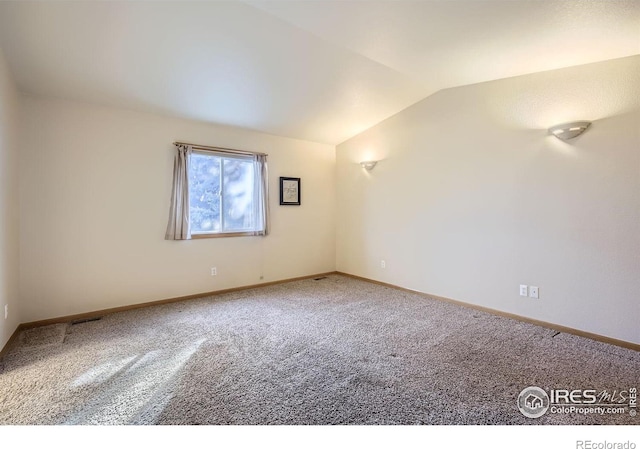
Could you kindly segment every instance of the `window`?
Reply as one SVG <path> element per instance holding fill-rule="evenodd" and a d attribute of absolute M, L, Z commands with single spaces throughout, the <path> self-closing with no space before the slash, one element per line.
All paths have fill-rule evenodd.
<path fill-rule="evenodd" d="M 267 154 L 251 153 L 228 149 L 200 146 L 178 142 L 174 142 L 176 149 L 174 158 L 173 183 L 168 223 L 165 236 L 165 240 L 186 240 L 194 238 L 240 235 L 267 235 L 269 225 L 267 163 Z"/>
<path fill-rule="evenodd" d="M 254 233 L 264 231 L 264 224 L 260 216 L 260 186 L 259 166 L 255 163 L 253 155 L 223 155 L 219 153 L 194 151 L 191 156 L 189 167 L 189 215 L 192 236 L 212 234 Z"/>

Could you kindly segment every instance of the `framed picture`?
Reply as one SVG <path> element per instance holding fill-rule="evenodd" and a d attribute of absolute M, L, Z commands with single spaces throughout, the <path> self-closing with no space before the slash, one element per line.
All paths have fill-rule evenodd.
<path fill-rule="evenodd" d="M 301 199 L 300 178 L 284 177 L 280 177 L 280 205 L 301 205 Z"/>

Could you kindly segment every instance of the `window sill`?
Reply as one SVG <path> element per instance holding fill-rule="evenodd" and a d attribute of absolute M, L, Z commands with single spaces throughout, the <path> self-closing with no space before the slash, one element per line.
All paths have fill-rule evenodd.
<path fill-rule="evenodd" d="M 246 232 L 240 232 L 218 233 L 212 233 L 192 234 L 190 238 L 195 239 L 220 238 L 228 237 L 232 237 L 255 236 L 264 236 L 264 234 L 259 234 L 252 231 Z"/>

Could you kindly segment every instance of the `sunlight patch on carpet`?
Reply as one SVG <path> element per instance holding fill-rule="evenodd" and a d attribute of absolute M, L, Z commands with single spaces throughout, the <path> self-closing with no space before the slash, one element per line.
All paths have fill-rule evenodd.
<path fill-rule="evenodd" d="M 113 362 L 108 362 L 94 367 L 77 377 L 72 384 L 73 387 L 78 387 L 91 384 L 99 384 L 103 383 L 115 375 L 136 359 L 136 356 L 132 356 Z"/>
<path fill-rule="evenodd" d="M 119 425 L 127 424 L 151 402 L 154 407 L 159 409 L 156 413 L 161 412 L 162 408 L 158 407 L 158 392 L 162 390 L 164 395 L 164 386 L 176 376 L 191 357 L 207 339 L 203 338 L 178 351 L 162 350 L 153 350 L 140 356 L 136 356 L 116 372 L 105 382 L 100 394 L 95 397 L 70 419 L 64 422 L 68 424 Z"/>

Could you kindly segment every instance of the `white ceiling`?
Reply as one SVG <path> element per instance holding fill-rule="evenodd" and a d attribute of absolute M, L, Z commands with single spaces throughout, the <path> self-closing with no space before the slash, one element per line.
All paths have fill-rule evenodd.
<path fill-rule="evenodd" d="M 304 1 L 267 1 L 149 2 L 0 2 L 0 44 L 20 89 L 24 92 L 107 104 L 244 127 L 279 135 L 335 144 L 345 140 L 440 89 L 598 61 L 640 54 L 640 0 L 546 0 Z"/>

